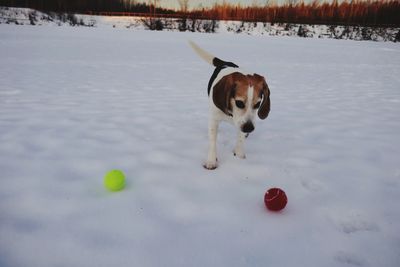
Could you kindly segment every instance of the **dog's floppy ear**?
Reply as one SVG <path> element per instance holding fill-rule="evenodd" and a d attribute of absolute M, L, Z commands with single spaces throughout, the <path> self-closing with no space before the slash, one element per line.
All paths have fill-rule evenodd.
<path fill-rule="evenodd" d="M 236 87 L 233 75 L 232 74 L 224 77 L 213 87 L 213 96 L 212 94 L 214 104 L 222 111 L 227 115 L 231 115 L 232 109 L 230 102 L 230 99 L 234 96 L 235 88 Z"/>
<path fill-rule="evenodd" d="M 260 76 L 263 80 L 263 86 L 262 90 L 263 98 L 261 105 L 258 111 L 258 114 L 259 118 L 263 120 L 266 119 L 270 111 L 270 91 L 268 86 L 266 82 L 264 77 Z"/>

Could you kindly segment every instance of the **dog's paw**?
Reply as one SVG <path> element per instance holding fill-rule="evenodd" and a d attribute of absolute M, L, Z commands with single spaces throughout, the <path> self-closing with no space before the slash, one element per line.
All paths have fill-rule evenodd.
<path fill-rule="evenodd" d="M 206 161 L 203 165 L 204 168 L 209 170 L 213 170 L 217 168 L 218 167 L 216 159 L 215 161 Z"/>
<path fill-rule="evenodd" d="M 239 157 L 237 158 L 245 159 L 246 157 L 245 153 L 243 151 L 235 149 L 233 152 L 234 156 Z"/>

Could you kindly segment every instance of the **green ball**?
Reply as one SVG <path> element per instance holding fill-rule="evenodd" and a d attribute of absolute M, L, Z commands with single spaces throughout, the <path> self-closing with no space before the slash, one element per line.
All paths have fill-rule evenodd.
<path fill-rule="evenodd" d="M 108 190 L 113 191 L 118 191 L 122 190 L 125 186 L 125 176 L 122 171 L 118 170 L 111 170 L 105 175 L 104 180 L 104 185 Z"/>

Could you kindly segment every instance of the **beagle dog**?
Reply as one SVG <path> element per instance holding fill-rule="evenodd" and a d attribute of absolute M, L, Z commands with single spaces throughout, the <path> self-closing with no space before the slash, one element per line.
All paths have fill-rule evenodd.
<path fill-rule="evenodd" d="M 240 158 L 245 158 L 244 145 L 245 138 L 255 129 L 255 114 L 257 113 L 258 117 L 263 120 L 267 118 L 270 110 L 270 91 L 264 77 L 254 73 L 248 73 L 242 70 L 234 63 L 224 61 L 210 54 L 189 40 L 191 46 L 197 54 L 207 62 L 216 67 L 208 84 L 209 106 L 209 121 L 208 126 L 209 144 L 207 160 L 203 166 L 207 169 L 212 170 L 217 168 L 217 155 L 216 146 L 218 126 L 221 121 L 226 121 L 232 123 L 238 129 L 238 136 L 236 145 L 234 149 L 234 155 Z"/>

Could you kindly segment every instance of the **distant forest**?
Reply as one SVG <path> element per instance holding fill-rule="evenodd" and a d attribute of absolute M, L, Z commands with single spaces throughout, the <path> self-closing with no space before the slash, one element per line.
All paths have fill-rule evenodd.
<path fill-rule="evenodd" d="M 372 0 L 364 1 L 358 0 L 344 1 L 340 2 L 336 0 L 329 3 L 317 0 L 307 4 L 302 1 L 292 0 L 287 0 L 283 5 L 278 5 L 268 1 L 263 6 L 257 5 L 248 6 L 234 5 L 226 3 L 220 4 L 216 3 L 213 7 L 188 10 L 189 0 L 177 0 L 180 6 L 180 10 L 174 10 L 155 7 L 159 0 L 150 0 L 146 2 L 119 0 L 13 0 L 0 0 L 0 6 L 27 7 L 43 11 L 49 11 L 71 13 L 98 14 L 109 15 L 130 15 L 126 13 L 145 14 L 155 16 L 175 16 L 179 18 L 252 21 L 278 23 L 282 22 L 289 23 L 314 24 L 349 25 L 384 26 L 400 26 L 400 0 Z"/>

